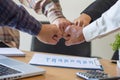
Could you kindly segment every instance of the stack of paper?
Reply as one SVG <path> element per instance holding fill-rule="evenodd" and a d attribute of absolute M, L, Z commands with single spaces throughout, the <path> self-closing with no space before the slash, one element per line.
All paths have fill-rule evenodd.
<path fill-rule="evenodd" d="M 101 70 L 104 69 L 100 66 L 102 65 L 100 64 L 98 59 L 97 58 L 93 58 L 81 57 L 70 56 L 60 55 L 49 54 L 51 53 L 47 54 L 43 53 L 45 54 L 36 54 L 38 53 L 34 54 L 34 55 L 29 63 L 31 64 L 40 65 L 50 66 L 61 67 L 73 68 L 84 69 L 90 69 Z"/>
<path fill-rule="evenodd" d="M 25 52 L 24 54 L 23 52 L 16 48 L 0 48 L 0 55 L 11 56 L 25 56 Z"/>

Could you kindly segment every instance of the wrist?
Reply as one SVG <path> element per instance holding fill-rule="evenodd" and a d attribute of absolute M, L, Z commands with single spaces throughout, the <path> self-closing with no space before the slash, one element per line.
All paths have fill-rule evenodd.
<path fill-rule="evenodd" d="M 89 14 L 83 13 L 82 12 L 81 16 L 84 16 L 85 20 L 86 20 L 90 23 L 92 19 L 91 16 L 87 15 Z"/>

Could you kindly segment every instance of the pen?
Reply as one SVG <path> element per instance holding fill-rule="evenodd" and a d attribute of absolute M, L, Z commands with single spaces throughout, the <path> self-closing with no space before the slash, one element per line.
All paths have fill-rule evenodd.
<path fill-rule="evenodd" d="M 111 60 L 111 63 L 117 64 L 117 60 Z"/>

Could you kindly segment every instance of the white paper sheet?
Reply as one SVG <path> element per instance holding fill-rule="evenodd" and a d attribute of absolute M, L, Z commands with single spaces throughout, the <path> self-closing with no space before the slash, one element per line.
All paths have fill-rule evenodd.
<path fill-rule="evenodd" d="M 0 48 L 0 55 L 9 56 L 25 56 L 25 53 L 24 53 L 18 49 L 16 48 Z"/>
<path fill-rule="evenodd" d="M 101 65 L 99 62 L 100 61 L 96 58 L 92 58 L 82 57 L 68 56 L 60 55 L 48 54 L 44 54 L 46 53 L 42 54 L 36 53 L 32 58 L 29 63 L 32 64 L 41 65 L 50 66 L 63 67 L 74 68 L 89 69 L 97 69 L 102 70 Z"/>

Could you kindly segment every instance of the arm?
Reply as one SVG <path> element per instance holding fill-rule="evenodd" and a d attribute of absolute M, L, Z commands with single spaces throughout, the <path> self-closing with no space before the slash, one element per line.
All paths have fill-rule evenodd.
<path fill-rule="evenodd" d="M 33 35 L 37 35 L 39 32 L 41 28 L 41 24 L 30 15 L 28 13 L 22 6 L 18 6 L 11 0 L 0 0 L 0 25 L 2 26 L 7 25 L 15 28 L 28 33 Z"/>
<path fill-rule="evenodd" d="M 56 24 L 63 33 L 64 31 L 64 30 L 68 25 L 72 24 L 70 21 L 65 18 L 62 12 L 62 8 L 61 8 L 59 0 L 20 0 L 20 2 L 27 6 L 28 7 L 29 7 L 35 10 L 37 12 L 35 13 L 39 13 L 38 14 L 42 12 L 48 19 L 49 20 L 51 24 Z"/>
<path fill-rule="evenodd" d="M 118 0 L 117 3 L 116 2 L 114 6 L 113 6 L 107 11 L 98 19 L 89 25 L 84 28 L 83 31 L 85 38 L 86 41 L 90 41 L 95 38 L 106 35 L 107 34 L 114 31 L 119 29 L 120 27 L 120 13 L 119 15 L 120 11 L 120 0 Z"/>
<path fill-rule="evenodd" d="M 119 0 L 97 0 L 95 1 L 85 9 L 82 13 L 84 13 L 90 16 L 92 20 L 93 21 L 100 17 L 102 14 L 103 13 L 106 11 L 118 1 Z"/>
<path fill-rule="evenodd" d="M 11 47 L 15 47 L 19 48 L 20 36 L 19 31 L 15 29 L 13 29 L 9 27 L 5 26 L 6 27 L 1 27 L 0 30 L 0 40 L 3 41 L 3 42 Z"/>
<path fill-rule="evenodd" d="M 64 18 L 64 16 L 63 16 L 61 7 L 59 3 L 59 0 L 52 0 L 54 1 L 50 0 L 19 0 L 19 1 L 28 7 L 34 9 L 36 13 L 40 14 L 41 12 L 48 18 L 51 23 L 56 19 L 59 18 Z"/>
<path fill-rule="evenodd" d="M 85 27 L 86 26 L 91 22 L 95 20 L 101 16 L 102 14 L 103 13 L 108 10 L 111 6 L 115 4 L 115 2 L 119 1 L 117 0 L 97 0 L 95 1 L 84 10 L 78 18 L 74 20 L 75 25 L 82 27 Z"/>
<path fill-rule="evenodd" d="M 116 5 L 114 5 L 99 18 L 95 21 L 90 24 L 84 28 L 77 26 L 74 25 L 67 27 L 66 31 L 67 35 L 66 33 L 67 36 L 69 33 L 70 37 L 69 36 L 66 42 L 67 47 L 68 46 L 78 44 L 84 41 L 91 41 L 96 38 L 103 36 L 104 36 L 119 29 L 120 29 L 120 13 L 119 15 L 120 11 L 120 0 L 119 0 L 114 4 Z"/>
<path fill-rule="evenodd" d="M 20 30 L 35 36 L 41 41 L 48 44 L 56 44 L 57 42 L 60 38 L 61 33 L 57 27 L 56 29 L 56 25 L 42 25 L 34 18 L 21 6 L 17 6 L 12 0 L 0 0 L 0 26 L 2 26 L 7 25 Z"/>

